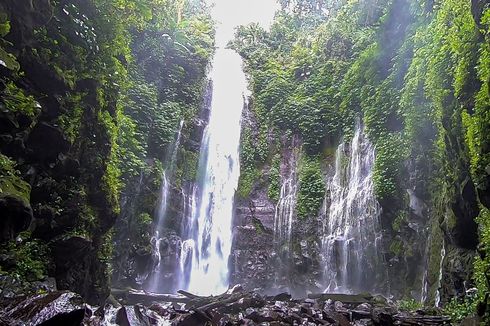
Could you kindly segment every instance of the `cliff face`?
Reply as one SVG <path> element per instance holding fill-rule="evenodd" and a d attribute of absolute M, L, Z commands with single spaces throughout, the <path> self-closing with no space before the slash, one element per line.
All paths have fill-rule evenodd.
<path fill-rule="evenodd" d="M 10 180 L 2 178 L 4 184 L 9 183 L 13 186 L 2 188 L 2 213 L 6 219 L 3 229 L 10 233 L 1 240 L 10 241 L 16 238 L 21 231 L 29 230 L 32 236 L 21 236 L 22 241 L 40 240 L 51 254 L 47 256 L 27 258 L 41 261 L 45 266 L 40 271 L 56 277 L 58 288 L 75 290 L 94 303 L 108 294 L 108 286 L 104 264 L 99 260 L 107 233 L 116 219 L 118 206 L 114 200 L 112 190 L 100 182 L 106 177 L 112 155 L 111 136 L 105 124 L 113 122 L 116 109 L 117 88 L 103 86 L 96 76 L 83 78 L 83 68 L 72 62 L 69 53 L 63 53 L 57 46 L 48 50 L 43 34 L 50 30 L 54 39 L 67 36 L 68 30 L 58 28 L 69 19 L 60 6 L 55 7 L 48 1 L 26 2 L 8 1 L 3 3 L 0 9 L 6 21 L 10 21 L 10 33 L 6 35 L 2 46 L 10 52 L 9 57 L 19 64 L 14 68 L 3 65 L 1 69 L 2 88 L 1 141 L 0 145 L 3 160 L 7 156 L 17 164 L 12 168 Z M 79 46 L 73 38 L 67 38 L 58 46 L 73 49 Z M 70 70 L 79 72 L 78 76 L 72 79 L 67 75 Z M 101 114 L 108 118 L 104 121 L 100 119 Z M 98 92 L 102 98 L 95 97 Z"/>
<path fill-rule="evenodd" d="M 452 297 L 464 295 L 472 286 L 473 261 L 478 241 L 477 226 L 475 219 L 478 215 L 477 199 L 474 186 L 467 173 L 468 163 L 455 167 L 457 180 L 446 185 L 448 191 L 436 196 L 429 191 L 436 172 L 424 169 L 423 162 L 408 160 L 404 163 L 404 171 L 400 176 L 400 190 L 403 195 L 402 206 L 396 210 L 397 215 L 393 217 L 393 202 L 380 202 L 380 220 L 379 240 L 380 260 L 376 262 L 377 266 L 367 282 L 372 284 L 370 291 L 398 297 L 416 297 L 430 304 L 446 303 Z M 270 190 L 274 172 L 273 164 L 266 163 L 259 171 L 246 197 L 238 196 L 235 219 L 233 252 L 229 262 L 232 267 L 230 280 L 234 284 L 241 284 L 247 289 L 259 289 L 265 292 L 289 291 L 300 296 L 310 292 L 322 292 L 327 288 L 332 276 L 328 274 L 328 254 L 323 243 L 326 236 L 325 225 L 334 217 L 329 213 L 334 183 L 332 179 L 335 168 L 335 154 L 330 154 L 322 160 L 322 173 L 325 183 L 323 206 L 317 212 L 304 218 L 298 215 L 297 193 L 291 207 L 291 233 L 289 242 L 278 245 L 281 235 L 278 225 L 280 218 L 283 193 L 272 199 Z M 276 152 L 281 158 L 277 176 L 280 182 L 290 178 L 291 169 L 298 169 L 301 159 L 290 160 L 294 151 L 301 151 L 300 141 L 293 147 L 295 136 L 284 135 Z M 244 115 L 244 129 L 256 133 L 249 109 Z M 360 213 L 348 207 L 340 208 L 349 210 L 345 218 Z M 346 151 L 346 160 L 351 159 L 352 152 Z M 459 151 L 454 157 L 463 157 L 465 152 Z M 295 179 L 297 189 L 305 186 Z M 341 255 L 341 251 L 334 251 L 334 255 Z M 362 233 L 370 232 L 366 228 Z"/>
<path fill-rule="evenodd" d="M 281 166 L 290 153 L 289 144 L 296 138 L 302 140 L 291 234 L 304 232 L 298 243 L 279 248 L 258 241 L 248 242 L 240 235 L 234 245 L 243 263 L 266 265 L 264 257 L 280 257 L 283 250 L 309 264 L 303 271 L 323 289 L 328 288 L 325 279 L 348 278 L 356 274 L 354 260 L 351 254 L 344 255 L 356 242 L 339 237 L 329 242 L 328 231 L 336 215 L 327 208 L 335 194 L 335 181 L 329 177 L 340 144 L 355 139 L 354 127 L 357 119 L 364 125 L 366 136 L 375 148 L 374 164 L 371 168 L 374 195 L 380 209 L 378 217 L 380 226 L 376 236 L 380 258 L 373 265 L 383 267 L 371 273 L 370 282 L 376 285 L 370 290 L 405 298 L 415 298 L 431 305 L 443 305 L 450 301 L 485 302 L 487 273 L 481 269 L 487 264 L 486 215 L 488 148 L 488 88 L 488 1 L 467 3 L 445 2 L 435 6 L 433 2 L 410 2 L 398 0 L 378 2 L 378 7 L 367 1 L 357 5 L 341 4 L 325 15 L 299 3 L 289 3 L 277 17 L 269 32 L 250 26 L 239 29 L 233 45 L 244 58 L 251 81 L 253 105 L 246 116 L 242 144 L 242 175 L 240 184 L 238 217 L 246 226 L 237 226 L 237 234 L 262 229 L 253 219 L 255 207 L 267 207 L 264 227 L 274 206 L 277 219 L 283 197 L 281 187 L 290 176 Z M 332 266 L 341 266 L 346 261 L 351 261 L 347 276 L 338 271 L 326 277 Z M 243 256 L 250 245 L 258 252 L 269 254 Z M 260 268 L 265 274 L 253 276 L 260 279 L 270 279 L 272 271 Z M 285 268 L 292 270 L 301 265 L 292 258 Z M 281 231 L 271 227 L 268 234 L 276 240 Z M 479 289 L 480 297 L 471 297 L 475 286 Z M 235 277 L 248 282 L 245 273 Z M 306 247 L 311 254 L 305 256 L 301 249 Z M 352 158 L 352 152 L 345 151 L 345 158 Z M 318 204 L 318 199 L 324 199 L 323 210 Z M 349 217 L 360 211 L 348 211 Z"/>
<path fill-rule="evenodd" d="M 279 13 L 269 33 L 253 25 L 239 28 L 233 45 L 243 57 L 252 92 L 251 103 L 244 112 L 241 151 L 242 174 L 236 200 L 230 282 L 267 293 L 290 291 L 297 296 L 323 291 L 352 292 L 371 291 L 402 298 L 414 298 L 439 307 L 455 298 L 488 314 L 490 250 L 490 145 L 489 0 L 435 1 L 381 0 L 340 3 L 327 13 L 292 1 Z M 76 291 L 91 303 L 100 303 L 109 293 L 110 276 L 114 286 L 146 288 L 154 269 L 161 263 L 162 291 L 176 291 L 181 285 L 181 258 L 185 248 L 181 234 L 192 211 L 202 134 L 209 114 L 208 64 L 213 51 L 213 26 L 205 8 L 169 1 L 165 8 L 128 0 L 119 7 L 108 1 L 4 1 L 0 5 L 0 281 L 3 297 L 55 288 Z M 161 235 L 155 233 L 162 190 L 166 185 L 168 204 Z M 183 139 L 175 146 L 177 133 Z"/>
<path fill-rule="evenodd" d="M 192 163 L 200 149 L 195 141 L 199 132 L 198 119 L 206 83 L 207 66 L 212 52 L 213 28 L 205 9 L 176 6 L 172 3 L 164 8 L 149 2 L 143 6 L 127 1 L 116 5 L 110 2 L 80 1 L 5 1 L 0 4 L 0 160 L 1 260 L 3 296 L 12 296 L 55 287 L 75 291 L 91 303 L 100 303 L 108 296 L 115 242 L 125 243 L 117 251 L 118 258 L 136 257 L 121 266 L 115 263 L 116 274 L 143 268 L 148 261 L 153 211 L 158 198 L 165 151 L 170 145 L 181 120 L 186 120 L 186 143 L 179 159 L 179 180 L 191 180 L 196 167 Z M 187 22 L 199 19 L 200 25 L 191 24 L 179 33 L 187 38 L 186 51 L 179 47 L 173 18 L 183 13 Z M 115 234 L 112 229 L 117 220 L 121 221 Z"/>

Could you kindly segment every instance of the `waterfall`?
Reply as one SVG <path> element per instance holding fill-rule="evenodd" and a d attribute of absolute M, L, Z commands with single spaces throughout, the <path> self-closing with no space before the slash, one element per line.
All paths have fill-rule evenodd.
<path fill-rule="evenodd" d="M 442 284 L 444 260 L 446 255 L 445 243 L 444 239 L 443 242 L 440 254 L 440 262 L 438 280 L 438 288 L 436 292 L 435 301 L 435 307 L 440 307 L 441 305 L 441 290 Z"/>
<path fill-rule="evenodd" d="M 375 291 L 376 279 L 385 274 L 381 254 L 378 249 L 381 238 L 381 228 L 379 220 L 381 208 L 374 195 L 373 184 L 373 171 L 375 156 L 374 148 L 365 135 L 361 124 L 357 122 L 354 136 L 350 144 L 345 141 L 338 146 L 335 159 L 335 168 L 327 178 L 327 189 L 324 207 L 322 250 L 324 256 L 326 292 L 337 292 L 350 293 L 358 291 Z"/>
<path fill-rule="evenodd" d="M 288 253 L 290 252 L 291 239 L 292 225 L 297 196 L 297 182 L 296 171 L 292 170 L 289 176 L 283 181 L 280 192 L 280 198 L 276 207 L 274 219 L 274 241 L 280 248 Z"/>
<path fill-rule="evenodd" d="M 239 172 L 239 147 L 241 123 L 241 115 L 244 104 L 244 94 L 246 90 L 246 82 L 241 59 L 234 51 L 223 47 L 216 50 L 210 77 L 213 84 L 211 107 L 209 121 L 203 135 L 200 154 L 198 183 L 194 193 L 195 207 L 189 222 L 187 222 L 180 260 L 180 268 L 182 272 L 180 284 L 189 291 L 199 294 L 215 294 L 225 291 L 228 287 L 228 259 L 231 251 L 233 206 L 235 192 L 238 184 Z"/>
<path fill-rule="evenodd" d="M 171 145 L 164 160 L 167 163 L 162 174 L 162 184 L 160 190 L 157 213 L 157 217 L 153 236 L 150 243 L 152 248 L 152 256 L 155 266 L 149 276 L 150 277 L 148 287 L 147 285 L 147 290 L 154 292 L 158 292 L 160 288 L 163 270 L 162 261 L 162 254 L 160 250 L 160 245 L 163 239 L 162 229 L 163 229 L 167 212 L 171 185 L 171 179 L 173 176 L 178 151 L 180 144 L 183 125 L 184 125 L 184 121 L 182 120 L 179 125 L 174 142 Z"/>
<path fill-rule="evenodd" d="M 291 254 L 292 248 L 291 244 L 293 220 L 295 216 L 295 211 L 297 200 L 298 186 L 298 174 L 297 176 L 298 163 L 301 150 L 297 136 L 293 137 L 291 146 L 285 158 L 281 164 L 281 173 L 282 179 L 279 199 L 275 209 L 274 220 L 274 249 L 278 256 L 278 264 L 276 274 L 275 286 L 278 287 L 289 285 L 290 281 L 289 274 L 289 267 L 291 264 Z"/>

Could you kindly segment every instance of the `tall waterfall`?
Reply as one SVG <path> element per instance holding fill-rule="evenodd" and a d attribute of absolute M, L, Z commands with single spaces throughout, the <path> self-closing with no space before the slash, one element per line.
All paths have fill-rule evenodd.
<path fill-rule="evenodd" d="M 160 246 L 162 239 L 162 228 L 164 227 L 168 206 L 172 176 L 174 172 L 177 155 L 180 144 L 183 125 L 184 125 L 184 121 L 182 120 L 177 131 L 175 139 L 171 145 L 164 160 L 166 165 L 162 175 L 162 185 L 161 185 L 157 211 L 157 218 L 154 230 L 154 234 L 151 240 L 152 252 L 153 260 L 155 264 L 153 271 L 149 276 L 148 290 L 154 292 L 158 292 L 160 288 L 160 284 L 162 277 L 163 270 L 162 269 L 162 254 L 160 250 Z"/>
<path fill-rule="evenodd" d="M 204 132 L 201 148 L 199 167 L 199 179 L 195 195 L 195 208 L 190 220 L 187 224 L 187 239 L 183 241 L 180 265 L 182 270 L 181 283 L 183 287 L 194 293 L 201 294 L 215 294 L 226 290 L 228 286 L 228 259 L 231 251 L 232 237 L 232 223 L 234 196 L 238 184 L 239 172 L 239 146 L 241 123 L 241 115 L 244 104 L 244 94 L 246 90 L 246 82 L 241 59 L 233 50 L 219 47 L 216 51 L 210 77 L 213 83 L 212 101 L 209 122 Z"/>
<path fill-rule="evenodd" d="M 375 155 L 374 147 L 365 136 L 362 125 L 358 123 L 351 143 L 342 142 L 336 151 L 335 168 L 327 178 L 327 195 L 324 207 L 322 250 L 324 256 L 326 292 L 337 292 L 376 291 L 372 286 L 375 282 L 375 278 L 383 274 L 382 257 L 379 248 L 381 237 L 381 229 L 379 219 L 381 208 L 374 195 L 373 188 L 373 171 Z"/>

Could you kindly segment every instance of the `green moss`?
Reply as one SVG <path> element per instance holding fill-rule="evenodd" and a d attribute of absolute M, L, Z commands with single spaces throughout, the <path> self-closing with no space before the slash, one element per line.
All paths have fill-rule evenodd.
<path fill-rule="evenodd" d="M 182 179 L 186 181 L 196 181 L 197 179 L 197 175 L 199 163 L 199 152 L 192 151 L 186 150 L 182 150 Z"/>
<path fill-rule="evenodd" d="M 237 192 L 237 197 L 243 199 L 248 198 L 254 186 L 260 175 L 260 171 L 256 168 L 249 168 L 244 171 L 241 171 Z"/>
<path fill-rule="evenodd" d="M 102 188 L 106 194 L 107 200 L 116 214 L 119 213 L 120 208 L 119 205 L 119 196 L 122 185 L 120 177 L 121 173 L 118 160 L 117 153 L 118 149 L 117 144 L 118 129 L 116 123 L 108 111 L 103 111 L 98 113 L 99 122 L 104 128 L 105 132 L 107 133 L 108 139 L 111 145 L 111 150 L 107 159 L 105 172 L 102 178 Z M 100 93 L 98 97 L 102 96 Z"/>
<path fill-rule="evenodd" d="M 264 234 L 266 231 L 265 227 L 263 225 L 259 219 L 253 217 L 252 222 L 257 232 L 257 234 Z"/>
<path fill-rule="evenodd" d="M 408 217 L 408 212 L 404 210 L 398 213 L 392 223 L 392 227 L 394 231 L 399 232 L 400 232 L 403 225 L 405 225 Z"/>
<path fill-rule="evenodd" d="M 396 239 L 392 241 L 389 248 L 390 252 L 394 254 L 396 256 L 400 256 L 404 250 L 404 246 L 403 242 L 399 239 Z"/>

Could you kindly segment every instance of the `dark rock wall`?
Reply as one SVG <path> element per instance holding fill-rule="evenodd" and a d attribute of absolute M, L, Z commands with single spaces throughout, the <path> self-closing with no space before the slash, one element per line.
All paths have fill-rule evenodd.
<path fill-rule="evenodd" d="M 322 268 L 320 253 L 320 240 L 321 224 L 317 216 L 311 216 L 300 220 L 294 212 L 291 234 L 291 240 L 289 244 L 279 241 L 274 234 L 274 227 L 277 201 L 271 198 L 269 193 L 271 167 L 266 163 L 261 170 L 258 180 L 253 184 L 249 195 L 245 199 L 237 196 L 234 222 L 232 252 L 230 258 L 230 284 L 240 284 L 247 290 L 256 290 L 266 293 L 276 294 L 284 291 L 289 292 L 296 296 L 304 296 L 308 293 L 315 292 L 321 292 Z M 297 171 L 300 157 L 293 153 L 301 151 L 301 142 L 298 137 L 283 135 L 280 139 L 279 183 L 289 177 L 292 169 Z M 256 127 L 250 105 L 245 108 L 242 129 Z M 286 250 L 284 246 L 288 246 L 291 250 Z"/>
<path fill-rule="evenodd" d="M 458 177 L 454 180 L 439 179 L 434 164 L 427 156 L 405 162 L 399 185 L 403 193 L 399 201 L 381 202 L 383 235 L 382 249 L 387 276 L 386 284 L 379 285 L 397 298 L 416 298 L 434 306 L 437 295 L 440 304 L 448 302 L 449 298 L 464 296 L 467 290 L 474 286 L 472 282 L 473 260 L 478 241 L 477 226 L 474 219 L 478 214 L 475 188 L 470 178 L 463 171 L 468 171 L 468 163 L 464 158 L 464 149 L 448 147 L 453 149 L 447 152 L 450 161 L 459 161 L 447 172 Z M 230 259 L 231 273 L 230 279 L 232 284 L 241 284 L 247 289 L 259 289 L 266 292 L 290 291 L 298 296 L 310 292 L 323 292 L 325 285 L 323 275 L 321 255 L 321 214 L 303 219 L 295 214 L 293 222 L 291 256 L 289 260 L 281 259 L 281 255 L 274 246 L 274 219 L 277 202 L 269 197 L 271 167 L 265 163 L 248 197 L 237 199 L 232 255 Z M 290 143 L 291 136 L 284 136 L 279 150 L 281 158 L 287 157 L 291 150 L 286 144 Z M 244 114 L 244 128 L 254 128 L 252 116 L 248 110 Z M 426 146 L 418 149 L 426 155 L 432 149 Z M 286 177 L 289 170 L 280 169 L 281 180 Z M 325 159 L 324 164 L 327 171 L 330 159 Z"/>
<path fill-rule="evenodd" d="M 61 6 L 53 6 L 50 1 L 7 1 L 0 3 L 0 11 L 10 19 L 10 32 L 5 38 L 9 49 L 20 65 L 20 71 L 0 67 L 2 107 L 9 106 L 8 86 L 35 99 L 31 108 L 24 108 L 18 103 L 0 113 L 0 151 L 17 163 L 18 176 L 28 183 L 29 190 L 21 202 L 4 193 L 0 196 L 2 223 L 10 224 L 1 229 L 8 230 L 2 240 L 14 238 L 19 232 L 28 228 L 34 237 L 43 240 L 54 254 L 45 262 L 51 275 L 56 277 L 58 288 L 77 291 L 93 304 L 108 296 L 109 289 L 103 250 L 107 233 L 115 222 L 118 208 L 111 192 L 103 183 L 112 154 L 111 135 L 101 118 L 100 114 L 107 114 L 108 120 L 114 119 L 118 89 L 103 84 L 95 78 L 83 78 L 82 67 L 72 67 L 76 62 L 65 61 L 70 57 L 70 51 L 78 45 L 67 36 L 64 51 L 56 53 L 55 49 L 48 50 L 41 31 L 51 31 L 53 37 L 66 37 L 66 30 L 59 26 L 68 19 Z M 78 135 L 71 139 L 68 131 L 59 124 L 63 116 L 69 116 L 78 108 L 84 111 L 79 120 L 71 120 Z M 69 68 L 78 69 L 80 74 L 70 82 L 65 74 Z M 21 181 L 16 180 L 16 185 L 22 185 Z M 28 110 L 34 110 L 35 114 L 29 114 Z M 60 66 L 66 67 L 65 73 Z"/>

